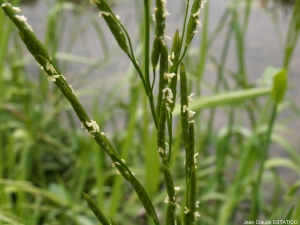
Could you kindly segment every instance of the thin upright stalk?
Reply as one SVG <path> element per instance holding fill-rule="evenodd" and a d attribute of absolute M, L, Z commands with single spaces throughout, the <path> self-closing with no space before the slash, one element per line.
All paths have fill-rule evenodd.
<path fill-rule="evenodd" d="M 270 143 L 271 136 L 273 129 L 277 113 L 277 106 L 276 102 L 273 106 L 270 119 L 266 138 L 264 141 L 263 146 L 261 150 L 262 157 L 261 158 L 261 162 L 259 168 L 257 180 L 255 184 L 254 193 L 254 199 L 253 206 L 251 212 L 251 219 L 254 220 L 258 218 L 258 216 L 260 209 L 260 191 L 262 178 L 264 167 L 268 154 L 268 150 Z"/>

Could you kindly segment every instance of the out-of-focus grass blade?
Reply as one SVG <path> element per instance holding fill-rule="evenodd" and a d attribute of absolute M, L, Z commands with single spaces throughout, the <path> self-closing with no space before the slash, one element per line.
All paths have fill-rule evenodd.
<path fill-rule="evenodd" d="M 4 211 L 0 210 L 0 224 L 2 224 L 2 222 L 6 222 L 3 224 L 7 223 L 8 224 L 20 225 L 24 225 L 24 223 L 23 222 L 19 222 L 21 221 L 20 218 L 16 218 L 16 216 L 14 215 L 12 215 Z"/>
<path fill-rule="evenodd" d="M 236 91 L 231 92 L 227 93 L 216 94 L 216 95 L 205 97 L 201 97 L 194 100 L 193 102 L 189 103 L 189 109 L 194 110 L 200 110 L 213 107 L 230 105 L 234 104 L 239 103 L 246 100 L 263 96 L 267 95 L 271 93 L 271 88 L 269 87 L 266 87 L 262 88 L 256 88 L 248 90 Z M 177 104 L 173 112 L 174 115 L 178 115 L 180 112 L 180 108 Z"/>
<path fill-rule="evenodd" d="M 274 157 L 276 158 L 271 158 L 267 160 L 264 167 L 266 168 L 264 169 L 270 169 L 276 167 L 285 167 L 293 170 L 297 173 L 300 174 L 300 167 L 291 160 L 286 158 L 278 157 Z"/>
<path fill-rule="evenodd" d="M 292 206 L 288 212 L 285 218 L 285 220 L 291 220 L 292 219 L 293 209 L 294 211 L 294 206 Z"/>
<path fill-rule="evenodd" d="M 287 85 L 287 73 L 286 69 L 281 69 L 273 78 L 273 83 L 272 96 L 273 100 L 277 103 L 280 103 L 283 99 L 286 91 Z"/>

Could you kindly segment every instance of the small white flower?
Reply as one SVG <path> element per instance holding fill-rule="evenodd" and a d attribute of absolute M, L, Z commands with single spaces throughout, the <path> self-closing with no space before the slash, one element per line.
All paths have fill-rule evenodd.
<path fill-rule="evenodd" d="M 180 80 L 180 76 L 181 75 L 177 74 L 177 81 Z"/>
<path fill-rule="evenodd" d="M 155 22 L 156 21 L 154 12 L 152 15 L 153 22 L 154 21 Z"/>
<path fill-rule="evenodd" d="M 198 163 L 197 162 L 197 160 L 196 157 L 200 154 L 198 152 L 194 154 L 194 164 Z"/>
<path fill-rule="evenodd" d="M 89 132 L 94 133 L 101 131 L 100 130 L 98 124 L 97 125 L 96 121 L 91 120 L 91 122 L 86 122 L 86 125 L 93 128 L 93 130 Z"/>
<path fill-rule="evenodd" d="M 74 95 L 74 90 L 71 85 L 68 85 L 72 92 Z"/>
<path fill-rule="evenodd" d="M 120 16 L 116 14 L 115 16 L 117 20 L 120 20 Z"/>
<path fill-rule="evenodd" d="M 198 30 L 196 30 L 192 32 L 194 33 L 192 34 L 197 34 L 198 32 Z"/>
<path fill-rule="evenodd" d="M 200 8 L 203 9 L 205 4 L 206 2 L 207 4 L 207 0 L 202 0 L 200 4 Z"/>
<path fill-rule="evenodd" d="M 164 11 L 162 17 L 166 17 L 170 15 L 170 13 L 165 10 Z"/>
<path fill-rule="evenodd" d="M 169 40 L 172 40 L 171 37 L 170 37 L 166 35 L 165 34 L 165 38 Z"/>
<path fill-rule="evenodd" d="M 164 46 L 166 46 L 166 44 L 165 40 L 161 39 L 161 44 Z"/>
<path fill-rule="evenodd" d="M 52 81 L 55 82 L 57 81 L 55 80 L 60 78 L 60 75 L 51 75 L 53 76 L 48 76 L 48 78 L 47 79 Z"/>
<path fill-rule="evenodd" d="M 174 73 L 164 73 L 164 79 L 169 81 L 167 82 L 170 83 L 172 78 L 177 75 Z"/>
<path fill-rule="evenodd" d="M 26 28 L 32 31 L 33 31 L 32 27 L 28 24 L 27 19 L 24 15 L 19 16 L 21 15 L 15 15 L 15 16 L 17 19 L 25 24 Z"/>
<path fill-rule="evenodd" d="M 115 163 L 112 163 L 112 167 L 114 168 L 115 167 Z"/>
<path fill-rule="evenodd" d="M 51 65 L 53 64 L 49 62 L 49 61 L 47 61 L 46 66 L 46 70 L 50 70 L 50 72 L 55 74 L 56 73 L 57 73 L 53 65 Z"/>
<path fill-rule="evenodd" d="M 5 3 L 1 4 L 2 9 L 3 8 L 7 6 L 10 6 L 12 4 L 8 3 Z"/>
<path fill-rule="evenodd" d="M 192 102 L 193 101 L 192 97 L 194 96 L 194 93 L 192 93 L 187 97 L 189 102 Z"/>
<path fill-rule="evenodd" d="M 202 27 L 202 24 L 200 20 L 196 20 L 196 22 L 197 26 Z"/>
<path fill-rule="evenodd" d="M 116 175 L 120 175 L 120 171 L 118 169 L 116 173 L 118 174 Z"/>
<path fill-rule="evenodd" d="M 135 173 L 131 172 L 132 175 L 135 176 Z"/>
<path fill-rule="evenodd" d="M 199 8 L 197 12 L 191 15 L 194 17 L 199 16 L 201 8 Z"/>
<path fill-rule="evenodd" d="M 167 195 L 164 201 L 164 203 L 169 203 L 170 201 L 169 200 L 169 196 Z"/>
<path fill-rule="evenodd" d="M 158 149 L 158 153 L 160 153 L 164 154 L 164 149 L 160 147 Z"/>
<path fill-rule="evenodd" d="M 173 94 L 171 89 L 168 87 L 165 88 L 161 91 L 163 92 L 162 99 L 166 99 L 168 102 L 173 103 L 172 98 L 173 98 Z M 167 92 L 167 97 L 166 95 Z"/>
<path fill-rule="evenodd" d="M 194 215 L 194 219 L 197 220 L 197 217 L 200 217 L 200 213 L 199 212 L 195 212 Z"/>
<path fill-rule="evenodd" d="M 27 22 L 27 18 L 23 15 L 19 16 L 21 15 L 15 15 L 15 16 L 19 21 L 23 22 Z"/>
<path fill-rule="evenodd" d="M 188 110 L 188 117 L 191 118 L 197 113 L 191 110 Z"/>
<path fill-rule="evenodd" d="M 123 159 L 120 160 L 124 163 L 125 163 L 125 160 Z"/>
<path fill-rule="evenodd" d="M 110 16 L 110 13 L 106 12 L 101 12 L 102 17 L 103 15 L 106 16 Z"/>
<path fill-rule="evenodd" d="M 61 74 L 61 76 L 66 82 L 66 80 L 65 76 Z"/>
<path fill-rule="evenodd" d="M 200 207 L 199 206 L 200 201 L 197 201 L 195 204 L 196 208 Z"/>
<path fill-rule="evenodd" d="M 173 66 L 173 62 L 171 60 L 171 56 L 169 54 L 168 58 L 168 62 L 170 66 Z"/>
<path fill-rule="evenodd" d="M 105 133 L 103 132 L 99 133 L 102 135 L 105 135 Z"/>
<path fill-rule="evenodd" d="M 180 187 L 174 187 L 175 192 L 176 191 L 179 191 L 180 189 Z"/>
<path fill-rule="evenodd" d="M 187 214 L 191 211 L 185 206 L 184 210 L 185 208 L 184 213 Z"/>
<path fill-rule="evenodd" d="M 183 105 L 182 110 L 183 113 L 190 111 L 189 110 L 187 105 Z"/>
<path fill-rule="evenodd" d="M 15 6 L 12 7 L 13 9 L 16 13 L 20 13 L 21 11 L 20 7 L 13 7 Z"/>
<path fill-rule="evenodd" d="M 172 52 L 171 57 L 173 60 L 175 58 L 175 54 L 176 53 Z"/>

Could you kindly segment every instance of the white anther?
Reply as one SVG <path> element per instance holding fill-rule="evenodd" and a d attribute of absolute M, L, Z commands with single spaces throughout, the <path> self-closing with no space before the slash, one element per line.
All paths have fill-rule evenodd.
<path fill-rule="evenodd" d="M 192 93 L 187 97 L 189 102 L 192 102 L 193 101 L 192 97 L 194 96 L 194 93 Z"/>
<path fill-rule="evenodd" d="M 51 75 L 53 76 L 48 76 L 48 78 L 47 79 L 52 81 L 55 82 L 57 81 L 55 80 L 60 78 L 60 75 Z"/>
<path fill-rule="evenodd" d="M 191 211 L 185 206 L 184 210 L 185 208 L 184 213 L 187 214 Z"/>
<path fill-rule="evenodd" d="M 169 81 L 167 82 L 170 83 L 172 78 L 177 75 L 174 73 L 164 73 L 164 79 Z"/>
<path fill-rule="evenodd" d="M 158 149 L 158 153 L 160 153 L 164 154 L 164 149 L 160 147 Z"/>
<path fill-rule="evenodd" d="M 168 62 L 170 66 L 173 66 L 173 62 L 171 60 L 171 56 L 169 54 L 168 58 Z"/>
<path fill-rule="evenodd" d="M 188 106 L 187 105 L 183 105 L 182 110 L 183 114 L 184 113 L 188 111 L 189 111 L 188 108 Z"/>

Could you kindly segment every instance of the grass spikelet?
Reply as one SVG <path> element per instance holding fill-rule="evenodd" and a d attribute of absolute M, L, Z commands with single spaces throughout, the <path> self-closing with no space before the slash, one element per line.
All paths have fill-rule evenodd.
<path fill-rule="evenodd" d="M 169 73 L 174 73 L 175 75 L 172 79 L 170 85 L 169 84 L 170 88 L 171 89 L 174 96 L 173 98 L 176 99 L 177 91 L 178 72 L 178 63 L 180 56 L 181 44 L 181 40 L 178 29 L 177 31 L 176 29 L 174 36 L 172 45 L 172 49 L 170 53 L 170 57 L 173 63 L 173 65 L 169 67 Z M 175 100 L 174 102 L 169 104 L 170 110 L 172 112 L 175 106 Z"/>
<path fill-rule="evenodd" d="M 116 17 L 113 13 L 106 1 L 103 1 L 99 3 L 96 3 L 97 6 L 100 11 L 100 15 L 103 17 L 109 28 L 116 40 L 121 49 L 128 55 L 130 55 L 130 52 L 128 47 L 127 40 L 123 31 L 120 25 L 120 23 Z"/>
<path fill-rule="evenodd" d="M 159 81 L 158 94 L 157 101 L 156 112 L 157 120 L 159 120 L 160 116 L 161 107 L 161 103 L 163 94 L 163 90 L 167 84 L 167 80 L 164 79 L 164 74 L 167 73 L 168 69 L 168 50 L 166 46 L 162 46 L 162 53 L 160 59 L 160 64 Z"/>
<path fill-rule="evenodd" d="M 155 70 L 156 66 L 157 66 L 162 49 L 162 46 L 165 46 L 164 33 L 165 35 L 165 18 L 168 13 L 167 13 L 166 9 L 166 5 L 165 1 L 161 0 L 156 0 L 156 8 L 154 9 L 155 25 L 155 37 L 153 43 L 153 47 L 151 55 L 151 58 L 153 70 Z"/>
<path fill-rule="evenodd" d="M 203 0 L 194 0 L 191 10 L 191 11 L 188 23 L 186 35 L 187 35 L 186 38 L 185 46 L 188 47 L 193 38 L 196 32 L 196 30 L 197 26 L 201 27 L 201 22 L 198 20 L 200 11 L 203 6 Z"/>

